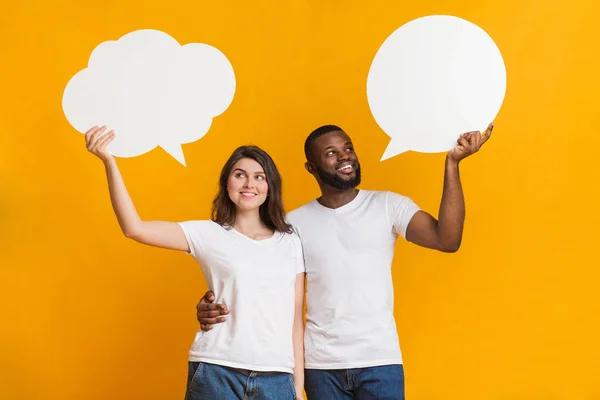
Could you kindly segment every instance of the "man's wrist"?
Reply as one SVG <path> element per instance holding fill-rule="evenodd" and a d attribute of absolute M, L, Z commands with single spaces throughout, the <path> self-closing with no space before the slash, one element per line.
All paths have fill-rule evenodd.
<path fill-rule="evenodd" d="M 454 159 L 448 155 L 446 157 L 446 166 L 452 168 L 458 168 L 458 166 L 460 162 L 460 160 L 456 160 Z"/>

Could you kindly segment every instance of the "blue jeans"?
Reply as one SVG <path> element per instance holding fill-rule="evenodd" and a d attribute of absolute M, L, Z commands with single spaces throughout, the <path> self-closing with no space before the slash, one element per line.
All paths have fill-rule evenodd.
<path fill-rule="evenodd" d="M 353 369 L 325 370 L 309 369 L 305 370 L 305 390 L 309 400 L 349 400 L 353 399 L 360 400 L 405 400 L 404 389 L 404 370 L 402 365 L 390 365 Z"/>
<path fill-rule="evenodd" d="M 260 400 L 295 400 L 295 393 L 293 375 L 288 373 L 280 372 L 259 372 L 227 367 L 209 363 L 189 362 L 188 369 L 188 381 L 185 400 L 233 400 L 237 399 Z"/>

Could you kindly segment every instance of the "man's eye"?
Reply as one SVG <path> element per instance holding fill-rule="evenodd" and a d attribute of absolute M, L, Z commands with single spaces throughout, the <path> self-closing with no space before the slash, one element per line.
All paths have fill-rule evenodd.
<path fill-rule="evenodd" d="M 351 153 L 352 152 L 354 151 L 353 148 L 348 148 L 346 151 Z"/>

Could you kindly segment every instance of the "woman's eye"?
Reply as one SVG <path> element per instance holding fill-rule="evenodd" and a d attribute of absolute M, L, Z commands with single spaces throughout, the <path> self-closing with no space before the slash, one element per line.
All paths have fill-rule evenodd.
<path fill-rule="evenodd" d="M 261 181 L 265 179 L 265 177 L 261 175 L 259 175 L 255 178 L 260 181 Z"/>
<path fill-rule="evenodd" d="M 235 176 L 238 178 L 240 178 L 244 177 L 244 174 L 242 173 L 237 173 Z"/>

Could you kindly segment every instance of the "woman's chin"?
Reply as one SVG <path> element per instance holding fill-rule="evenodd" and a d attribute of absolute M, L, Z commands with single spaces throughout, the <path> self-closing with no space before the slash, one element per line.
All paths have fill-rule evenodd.
<path fill-rule="evenodd" d="M 236 207 L 238 211 L 248 212 L 249 211 L 257 210 L 264 202 L 264 200 L 256 199 L 242 199 L 241 201 L 237 201 L 236 203 Z"/>

